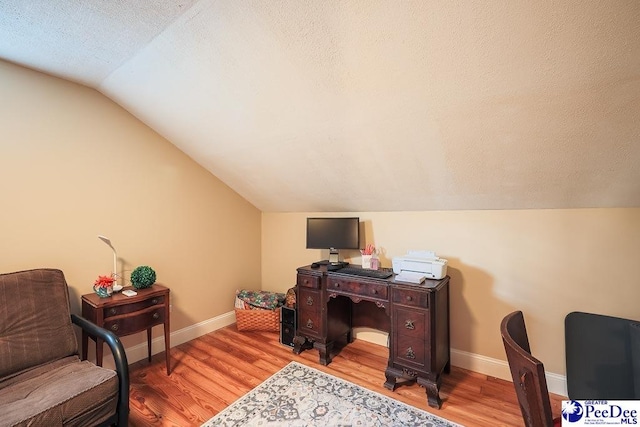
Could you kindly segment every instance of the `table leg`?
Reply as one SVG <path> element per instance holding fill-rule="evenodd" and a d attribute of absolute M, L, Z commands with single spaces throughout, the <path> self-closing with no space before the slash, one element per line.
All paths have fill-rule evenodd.
<path fill-rule="evenodd" d="M 170 367 L 170 330 L 168 318 L 167 320 L 164 324 L 164 331 L 165 351 L 166 363 L 167 375 L 170 375 L 171 368 Z"/>
<path fill-rule="evenodd" d="M 151 346 L 152 348 L 152 333 L 151 335 L 152 330 L 153 329 L 149 328 L 147 330 L 147 334 L 148 354 L 148 361 L 151 362 L 152 356 L 152 351 Z"/>
<path fill-rule="evenodd" d="M 96 365 L 98 366 L 102 366 L 103 360 L 103 340 L 99 338 L 96 337 Z"/>
<path fill-rule="evenodd" d="M 81 357 L 82 355 L 82 360 L 86 360 L 87 359 L 88 351 L 88 333 L 83 330 L 82 333 L 82 350 Z"/>

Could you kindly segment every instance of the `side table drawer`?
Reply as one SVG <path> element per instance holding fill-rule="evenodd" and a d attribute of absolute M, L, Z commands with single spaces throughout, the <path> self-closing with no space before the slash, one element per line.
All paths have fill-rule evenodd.
<path fill-rule="evenodd" d="M 157 305 L 165 305 L 165 296 L 161 295 L 141 301 L 135 303 L 129 304 L 120 305 L 104 308 L 104 319 L 106 320 L 111 317 L 117 316 L 144 310 L 150 307 Z"/>
<path fill-rule="evenodd" d="M 126 335 L 142 331 L 156 325 L 163 324 L 165 321 L 165 308 L 163 307 L 149 309 L 136 313 L 121 317 L 113 317 L 109 319 L 105 319 L 104 328 L 114 333 L 119 336 Z"/>

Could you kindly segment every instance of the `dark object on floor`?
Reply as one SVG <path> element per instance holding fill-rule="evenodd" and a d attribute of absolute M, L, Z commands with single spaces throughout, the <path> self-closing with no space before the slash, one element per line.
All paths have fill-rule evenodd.
<path fill-rule="evenodd" d="M 290 347 L 294 347 L 294 340 L 296 328 L 296 312 L 295 308 L 290 308 L 286 306 L 281 307 L 280 328 L 280 343 Z"/>

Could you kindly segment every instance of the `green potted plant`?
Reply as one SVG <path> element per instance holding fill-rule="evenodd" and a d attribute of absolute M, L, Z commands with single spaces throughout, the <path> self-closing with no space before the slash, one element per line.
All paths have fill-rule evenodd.
<path fill-rule="evenodd" d="M 130 278 L 133 288 L 140 289 L 147 288 L 154 284 L 156 280 L 156 273 L 151 267 L 147 266 L 139 266 L 132 271 Z"/>

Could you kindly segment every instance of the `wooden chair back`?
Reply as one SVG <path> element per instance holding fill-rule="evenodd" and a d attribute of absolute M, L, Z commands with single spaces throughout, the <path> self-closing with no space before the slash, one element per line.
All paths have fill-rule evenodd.
<path fill-rule="evenodd" d="M 518 401 L 526 427 L 552 427 L 554 423 L 543 363 L 536 359 L 531 354 L 523 313 L 519 311 L 515 311 L 504 318 L 501 323 L 500 329 L 516 393 Z"/>

